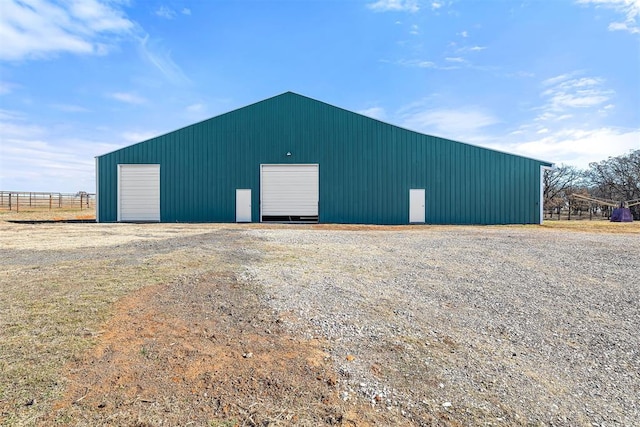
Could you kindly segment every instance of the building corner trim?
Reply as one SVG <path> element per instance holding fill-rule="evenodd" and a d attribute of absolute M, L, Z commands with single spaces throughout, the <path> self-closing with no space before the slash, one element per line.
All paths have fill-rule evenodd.
<path fill-rule="evenodd" d="M 96 223 L 100 223 L 99 212 L 100 212 L 99 207 L 99 157 L 95 157 L 95 211 Z"/>

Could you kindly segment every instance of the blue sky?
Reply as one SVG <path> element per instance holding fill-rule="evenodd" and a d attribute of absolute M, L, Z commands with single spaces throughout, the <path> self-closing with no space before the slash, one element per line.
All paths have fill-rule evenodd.
<path fill-rule="evenodd" d="M 516 1 L 377 0 L 349 1 L 268 1 L 0 0 L 0 190 L 77 192 L 95 190 L 93 157 L 290 90 L 412 130 L 532 157 L 581 167 L 640 148 L 640 0 Z"/>

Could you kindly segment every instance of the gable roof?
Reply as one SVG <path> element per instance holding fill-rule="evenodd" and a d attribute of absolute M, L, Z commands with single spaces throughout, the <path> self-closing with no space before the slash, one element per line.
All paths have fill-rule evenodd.
<path fill-rule="evenodd" d="M 553 163 L 548 161 L 542 160 L 482 146 L 427 134 L 413 130 L 378 119 L 374 118 L 306 96 L 290 91 L 286 92 L 258 101 L 200 121 L 156 136 L 103 154 L 95 157 L 100 157 L 161 137 L 185 130 L 240 111 L 264 104 L 275 103 L 281 100 L 292 99 L 296 99 L 304 103 L 321 105 L 341 112 L 345 114 L 355 115 L 367 120 L 378 122 L 384 125 L 403 130 L 420 135 L 439 139 L 478 148 L 484 150 L 510 155 L 536 161 L 545 166 L 552 167 Z"/>

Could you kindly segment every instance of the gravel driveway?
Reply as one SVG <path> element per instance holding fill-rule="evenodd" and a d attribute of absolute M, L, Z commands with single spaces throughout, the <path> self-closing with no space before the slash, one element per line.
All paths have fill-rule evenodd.
<path fill-rule="evenodd" d="M 296 408 L 282 407 L 302 420 L 315 420 L 328 407 L 336 407 L 334 421 L 370 420 L 379 425 L 480 425 L 640 426 L 640 233 L 605 224 L 597 228 L 617 232 L 587 232 L 531 226 L 477 227 L 430 226 L 400 227 L 238 225 L 228 224 L 108 224 L 0 225 L 0 263 L 3 267 L 0 320 L 0 368 L 0 419 L 32 420 L 51 412 L 49 405 L 66 377 L 64 365 L 94 339 L 83 334 L 96 330 L 97 342 L 105 347 L 118 329 L 103 333 L 102 321 L 118 298 L 139 298 L 142 314 L 160 300 L 159 313 L 175 315 L 167 325 L 189 325 L 191 333 L 181 336 L 186 342 L 168 345 L 167 355 L 182 363 L 213 355 L 190 350 L 191 359 L 181 359 L 180 349 L 210 338 L 201 334 L 203 315 L 234 344 L 246 344 L 248 331 L 256 328 L 256 346 L 250 359 L 237 352 L 235 361 L 246 370 L 225 372 L 231 397 L 243 391 L 237 384 L 263 384 L 245 366 L 264 357 L 259 348 L 287 348 L 283 353 L 270 353 L 272 362 L 310 377 L 311 381 L 297 381 L 293 396 L 328 386 L 327 403 L 314 413 L 302 398 Z M 312 342 L 320 348 L 321 362 L 334 375 L 319 382 L 314 370 L 319 362 L 307 359 L 303 342 Z M 155 368 L 160 378 L 171 378 L 171 373 L 130 345 L 122 347 L 150 373 Z M 174 336 L 159 332 L 157 319 L 141 315 L 136 326 L 149 333 L 141 338 Z M 238 326 L 236 336 L 218 325 L 228 305 Z M 216 280 L 204 280 L 222 273 L 232 281 L 210 293 L 203 284 L 215 286 Z M 191 414 L 202 402 L 192 398 L 179 399 L 184 414 Z M 274 383 L 290 384 L 269 376 L 287 375 L 266 365 L 259 368 Z M 174 398 L 176 388 L 164 387 L 157 399 Z M 198 365 L 215 379 L 215 362 Z M 95 405 L 92 411 L 108 420 L 112 414 Z M 172 290 L 167 294 L 153 294 L 153 285 Z M 292 353 L 301 360 L 298 371 L 290 363 Z M 196 381 L 184 388 L 190 393 L 201 384 Z M 16 386 L 2 388 L 4 375 Z M 193 292 L 200 288 L 213 305 Z M 243 298 L 260 308 L 251 312 Z M 75 403 L 70 405 L 72 412 L 84 409 Z M 148 406 L 148 401 L 133 400 L 135 404 Z M 108 359 L 105 366 L 118 370 Z M 80 397 L 86 406 L 92 399 Z"/>
<path fill-rule="evenodd" d="M 418 424 L 453 423 L 480 425 L 640 425 L 640 240 L 637 235 L 597 234 L 517 227 L 437 227 L 420 229 L 378 230 L 316 230 L 307 228 L 253 229 L 242 231 L 259 241 L 247 248 L 261 261 L 247 265 L 241 278 L 262 286 L 264 299 L 276 312 L 287 313 L 286 327 L 299 334 L 328 337 L 341 379 L 341 399 L 354 402 L 365 399 L 381 411 L 397 411 Z"/>

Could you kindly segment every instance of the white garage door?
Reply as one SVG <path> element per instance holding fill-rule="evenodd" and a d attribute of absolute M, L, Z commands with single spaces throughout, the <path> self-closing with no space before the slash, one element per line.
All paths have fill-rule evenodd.
<path fill-rule="evenodd" d="M 119 165 L 118 172 L 118 221 L 160 221 L 160 165 L 154 164 L 125 164 Z"/>
<path fill-rule="evenodd" d="M 296 165 L 261 165 L 261 221 L 302 222 L 317 222 L 318 218 L 319 184 L 319 166 L 315 164 L 300 164 Z"/>

